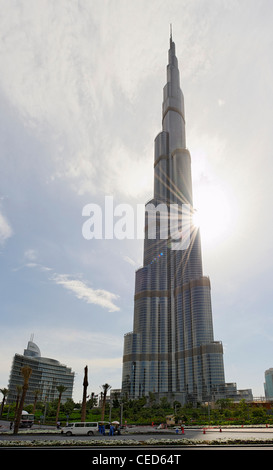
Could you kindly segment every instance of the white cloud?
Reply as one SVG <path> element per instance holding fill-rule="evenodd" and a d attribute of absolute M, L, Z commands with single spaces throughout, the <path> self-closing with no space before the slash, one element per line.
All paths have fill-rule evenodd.
<path fill-rule="evenodd" d="M 226 100 L 222 99 L 219 98 L 217 102 L 219 107 L 221 107 L 225 105 L 225 101 Z"/>
<path fill-rule="evenodd" d="M 119 295 L 113 293 L 103 289 L 94 289 L 88 286 L 87 283 L 79 279 L 72 278 L 72 276 L 68 274 L 62 274 L 54 272 L 53 271 L 49 279 L 59 285 L 75 294 L 76 298 L 85 302 L 89 304 L 95 304 L 100 306 L 106 309 L 110 312 L 118 311 L 121 309 L 116 305 L 113 302 L 118 299 Z M 15 268 L 14 271 L 27 267 L 28 268 L 36 268 L 43 272 L 52 272 L 52 268 L 43 265 L 38 263 L 34 262 L 37 256 L 36 251 L 31 249 L 26 251 L 24 255 L 26 259 L 28 258 L 31 260 L 19 268 Z"/>
<path fill-rule="evenodd" d="M 148 149 L 142 157 L 141 157 L 131 149 L 126 147 L 123 143 L 117 140 L 110 151 L 108 164 L 104 182 L 105 188 L 105 192 L 108 188 L 108 193 L 120 192 L 127 196 L 139 196 L 147 191 L 151 192 L 153 183 L 153 168 L 151 164 L 151 160 Z"/>
<path fill-rule="evenodd" d="M 133 259 L 126 255 L 124 255 L 123 258 L 123 260 L 127 262 L 129 264 L 135 267 L 137 264 Z"/>
<path fill-rule="evenodd" d="M 24 257 L 25 259 L 30 261 L 33 262 L 37 259 L 37 251 L 33 249 L 27 249 L 24 253 Z"/>
<path fill-rule="evenodd" d="M 13 233 L 12 229 L 4 215 L 0 213 L 0 244 L 3 244 L 7 239 L 11 237 Z"/>
<path fill-rule="evenodd" d="M 1 21 L 1 29 L 4 39 L 0 46 L 3 73 L 0 78 L 1 88 L 17 111 L 26 129 L 47 144 L 49 157 L 48 172 L 45 176 L 48 181 L 60 180 L 65 181 L 79 194 L 105 192 L 110 184 L 111 190 L 135 196 L 147 188 L 146 174 L 152 175 L 152 167 L 141 150 L 132 149 L 117 138 L 113 121 L 118 121 L 117 129 L 125 128 L 125 134 L 134 122 L 134 116 L 130 114 L 130 119 L 125 118 L 127 111 L 133 114 L 133 104 L 138 97 L 139 86 L 150 76 L 154 74 L 154 62 L 159 62 L 158 54 L 153 53 L 148 68 L 142 44 L 139 40 L 140 31 L 136 28 L 123 40 L 128 21 L 123 14 L 124 7 L 130 15 L 142 23 L 150 24 L 150 16 L 143 19 L 139 6 L 108 2 L 95 2 L 95 9 L 91 3 L 38 2 L 30 0 L 27 5 L 19 1 L 17 7 L 6 5 L 6 16 Z M 146 12 L 155 14 L 154 9 L 145 5 Z M 146 33 L 151 41 L 152 31 L 147 28 Z M 113 21 L 112 17 L 119 17 L 119 22 Z"/>
<path fill-rule="evenodd" d="M 54 274 L 51 279 L 57 284 L 62 286 L 66 289 L 74 293 L 78 299 L 82 300 L 90 304 L 95 304 L 107 309 L 110 312 L 119 311 L 120 309 L 112 302 L 117 299 L 118 299 L 118 295 L 102 289 L 94 289 L 88 286 L 83 281 L 76 279 L 72 279 L 66 274 Z"/>

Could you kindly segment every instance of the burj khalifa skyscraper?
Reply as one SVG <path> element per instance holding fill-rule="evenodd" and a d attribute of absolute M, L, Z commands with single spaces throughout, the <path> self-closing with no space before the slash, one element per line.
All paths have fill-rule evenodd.
<path fill-rule="evenodd" d="M 193 202 L 191 168 L 191 157 L 186 145 L 184 100 L 180 85 L 180 77 L 174 43 L 171 36 L 168 55 L 167 82 L 163 91 L 162 120 L 162 130 L 155 139 L 154 154 L 154 198 L 146 204 L 143 266 L 136 271 L 135 286 L 133 331 L 124 335 L 122 392 L 132 399 L 154 393 L 158 399 L 165 396 L 169 399 L 177 400 L 181 403 L 210 401 L 225 396 L 225 383 L 222 342 L 214 340 L 212 315 L 210 278 L 203 276 L 200 233 L 199 229 L 192 224 Z M 189 243 L 178 248 L 172 228 L 172 207 L 184 207 L 189 207 L 188 215 L 181 210 L 179 214 L 178 235 L 183 224 L 183 217 L 189 217 L 191 227 Z M 165 224 L 166 232 L 164 237 L 160 228 L 162 221 L 161 207 L 167 207 Z M 149 211 L 149 207 L 155 207 L 154 218 Z"/>

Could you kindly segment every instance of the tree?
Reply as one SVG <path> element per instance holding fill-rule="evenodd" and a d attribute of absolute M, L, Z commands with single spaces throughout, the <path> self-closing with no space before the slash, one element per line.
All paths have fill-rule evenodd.
<path fill-rule="evenodd" d="M 119 401 L 118 394 L 116 391 L 114 394 L 113 404 L 113 408 L 119 408 L 120 404 Z"/>
<path fill-rule="evenodd" d="M 88 379 L 87 374 L 88 376 L 88 366 L 85 366 L 84 371 L 83 391 L 82 409 L 81 412 L 81 422 L 84 422 L 86 419 L 86 401 L 87 395 Z"/>
<path fill-rule="evenodd" d="M 57 425 L 60 409 L 60 407 L 62 395 L 67 389 L 68 388 L 62 385 L 60 385 L 56 387 L 58 392 L 59 392 L 58 402 L 57 406 L 56 419 L 56 425 Z"/>
<path fill-rule="evenodd" d="M 21 416 L 23 409 L 25 397 L 28 389 L 30 374 L 31 376 L 32 371 L 31 367 L 27 366 L 23 366 L 21 369 L 21 373 L 23 377 L 24 381 L 22 389 L 22 393 L 20 402 L 15 421 L 14 428 L 14 434 L 17 434 L 19 428 Z"/>
<path fill-rule="evenodd" d="M 104 420 L 105 410 L 106 398 L 108 390 L 110 390 L 111 387 L 112 386 L 106 383 L 101 386 L 103 390 L 103 400 L 102 407 L 101 418 L 102 422 Z"/>
<path fill-rule="evenodd" d="M 148 402 L 150 407 L 156 406 L 155 405 L 156 401 L 156 397 L 154 393 L 153 392 L 149 392 Z"/>
<path fill-rule="evenodd" d="M 3 398 L 0 411 L 0 418 L 2 415 L 3 410 L 6 397 L 8 395 L 9 391 L 7 388 L 4 388 L 0 389 L 0 390 L 3 395 Z"/>
<path fill-rule="evenodd" d="M 38 399 L 38 397 L 41 392 L 38 388 L 36 391 L 35 389 L 33 393 L 34 395 L 34 399 L 33 410 L 33 414 L 35 414 L 37 401 Z"/>
<path fill-rule="evenodd" d="M 16 385 L 17 394 L 16 399 L 16 404 L 14 414 L 14 418 L 16 418 L 17 408 L 18 410 L 19 401 L 22 390 L 22 385 Z"/>
<path fill-rule="evenodd" d="M 64 413 L 65 411 L 66 415 L 68 415 L 73 412 L 74 408 L 75 408 L 75 404 L 73 400 L 70 398 L 68 398 L 64 404 L 63 406 L 64 410 Z"/>
<path fill-rule="evenodd" d="M 87 402 L 87 408 L 88 410 L 92 410 L 93 407 L 97 406 L 97 400 L 98 402 L 97 395 L 96 396 L 94 392 L 93 392 L 91 393 L 91 397 Z"/>
<path fill-rule="evenodd" d="M 160 402 L 160 407 L 164 409 L 166 409 L 170 408 L 170 404 L 167 399 L 167 397 L 161 397 Z"/>
<path fill-rule="evenodd" d="M 228 398 L 223 398 L 225 399 L 218 399 L 216 402 L 216 403 L 219 407 L 221 411 L 225 410 L 226 409 L 230 409 L 233 403 L 233 401 L 232 400 Z"/>

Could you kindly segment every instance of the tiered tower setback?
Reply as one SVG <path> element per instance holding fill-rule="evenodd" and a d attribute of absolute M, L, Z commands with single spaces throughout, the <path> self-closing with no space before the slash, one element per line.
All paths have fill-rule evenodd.
<path fill-rule="evenodd" d="M 171 36 L 167 69 L 167 82 L 163 91 L 162 120 L 162 130 L 155 139 L 154 156 L 154 198 L 146 204 L 144 252 L 143 267 L 136 272 L 135 286 L 133 331 L 125 335 L 124 340 L 122 391 L 132 398 L 147 396 L 151 391 L 158 399 L 164 396 L 184 403 L 208 401 L 225 396 L 225 385 L 222 342 L 214 341 L 211 302 L 211 288 L 209 278 L 203 275 L 200 234 L 198 229 L 191 224 L 190 243 L 186 249 L 173 249 L 174 234 L 171 230 L 172 216 L 172 207 L 176 204 L 181 208 L 183 204 L 187 204 L 192 214 L 193 210 L 191 163 L 190 153 L 186 147 L 184 99 L 180 86 L 180 77 L 174 43 Z M 155 213 L 153 220 L 149 216 L 148 206 L 152 204 L 157 208 L 167 207 L 167 232 L 163 238 L 160 232 L 160 209 Z M 155 236 L 150 237 L 152 224 Z M 182 218 L 180 210 L 180 225 L 181 229 Z"/>

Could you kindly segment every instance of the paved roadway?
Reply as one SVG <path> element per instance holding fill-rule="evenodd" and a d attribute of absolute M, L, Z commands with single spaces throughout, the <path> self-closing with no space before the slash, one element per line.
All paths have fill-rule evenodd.
<path fill-rule="evenodd" d="M 9 423 L 0 420 L 0 431 L 5 433 L 0 434 L 0 440 L 11 441 L 15 440 L 30 441 L 40 441 L 53 440 L 70 441 L 85 440 L 89 441 L 94 440 L 127 440 L 146 441 L 152 439 L 176 439 L 192 439 L 202 441 L 205 445 L 206 441 L 225 439 L 239 439 L 243 440 L 254 439 L 272 440 L 272 444 L 270 444 L 270 448 L 273 449 L 273 428 L 223 428 L 221 433 L 218 428 L 208 428 L 204 434 L 202 428 L 198 429 L 185 429 L 184 434 L 176 434 L 174 430 L 162 431 L 158 431 L 150 426 L 142 427 L 143 428 L 138 427 L 137 430 L 143 432 L 141 434 L 123 433 L 119 436 L 102 436 L 98 435 L 94 436 L 73 436 L 69 437 L 60 433 L 52 434 L 38 434 L 34 433 L 30 434 L 21 434 L 15 435 L 7 433 L 4 431 L 9 431 Z M 50 427 L 40 427 L 41 433 Z M 136 428 L 127 429 L 133 432 Z M 38 429 L 38 426 L 35 426 L 31 429 Z M 51 427 L 50 429 L 55 429 Z"/>
<path fill-rule="evenodd" d="M 42 461 L 46 465 L 52 466 L 52 462 L 57 466 L 61 465 L 69 468 L 78 466 L 80 460 L 82 466 L 96 463 L 95 459 L 102 458 L 107 460 L 108 464 L 116 466 L 125 470 L 134 464 L 152 464 L 156 461 L 168 468 L 173 468 L 173 463 L 190 466 L 201 450 L 206 452 L 202 454 L 202 465 L 211 465 L 222 461 L 233 466 L 234 462 L 238 462 L 240 457 L 244 457 L 244 463 L 248 463 L 247 458 L 252 461 L 254 457 L 260 457 L 262 451 L 273 450 L 273 428 L 236 428 L 222 429 L 222 433 L 217 429 L 206 429 L 205 435 L 202 429 L 186 429 L 184 434 L 176 434 L 174 429 L 166 431 L 158 431 L 150 427 L 137 428 L 142 434 L 124 433 L 119 436 L 73 436 L 69 437 L 59 432 L 55 434 L 24 434 L 20 433 L 17 435 L 9 434 L 9 423 L 4 423 L 4 426 L 0 427 L 0 431 L 4 431 L 0 436 L 0 441 L 22 441 L 22 446 L 11 445 L 5 446 L 0 446 L 0 461 L 16 463 L 21 464 L 22 457 L 28 461 L 34 458 L 37 462 Z M 239 439 L 243 442 L 252 439 L 272 440 L 272 444 L 257 443 L 256 445 L 251 444 L 229 445 L 206 445 L 206 441 L 216 440 Z M 164 439 L 172 439 L 176 441 L 189 439 L 198 441 L 198 445 L 175 444 L 164 446 Z M 84 441 L 89 442 L 98 440 L 107 442 L 108 446 L 100 446 L 94 442 L 92 446 L 77 446 L 77 441 Z M 54 441 L 73 442 L 72 446 L 54 445 Z M 117 440 L 128 440 L 127 446 L 114 445 Z M 162 444 L 153 445 L 147 441 L 152 439 L 162 440 Z M 51 446 L 43 446 L 42 441 L 51 440 Z M 50 427 L 33 427 L 42 432 Z M 146 445 L 134 445 L 141 440 Z M 30 447 L 29 444 L 35 440 L 35 447 Z M 129 430 L 134 431 L 136 427 Z"/>

